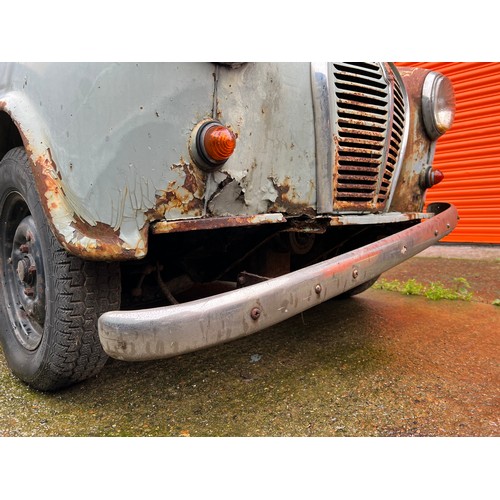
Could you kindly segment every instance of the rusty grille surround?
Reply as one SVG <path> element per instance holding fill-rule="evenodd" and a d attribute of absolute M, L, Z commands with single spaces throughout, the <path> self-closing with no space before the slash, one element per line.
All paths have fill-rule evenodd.
<path fill-rule="evenodd" d="M 331 63 L 329 78 L 332 82 L 333 134 L 334 139 L 333 196 L 333 211 L 344 211 L 380 212 L 385 209 L 389 198 L 392 182 L 396 175 L 398 163 L 404 144 L 405 122 L 405 96 L 400 82 L 389 65 L 376 63 Z"/>

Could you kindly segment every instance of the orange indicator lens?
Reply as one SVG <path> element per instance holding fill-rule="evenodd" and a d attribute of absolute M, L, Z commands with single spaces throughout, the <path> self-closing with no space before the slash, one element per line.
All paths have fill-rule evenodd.
<path fill-rule="evenodd" d="M 226 127 L 219 125 L 212 126 L 206 131 L 203 143 L 206 155 L 214 161 L 225 161 L 233 154 L 236 144 L 236 135 Z"/>

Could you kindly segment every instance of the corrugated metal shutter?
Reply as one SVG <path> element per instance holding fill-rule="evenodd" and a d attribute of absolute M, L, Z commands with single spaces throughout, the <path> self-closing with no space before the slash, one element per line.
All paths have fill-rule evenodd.
<path fill-rule="evenodd" d="M 438 140 L 434 166 L 443 171 L 445 177 L 442 183 L 428 190 L 426 202 L 443 201 L 454 203 L 458 208 L 460 219 L 456 229 L 442 241 L 469 243 L 491 243 L 500 244 L 500 63 L 454 63 L 404 62 L 396 65 L 424 67 L 441 72 L 450 78 L 454 87 L 457 101 L 455 122 L 451 130 Z"/>

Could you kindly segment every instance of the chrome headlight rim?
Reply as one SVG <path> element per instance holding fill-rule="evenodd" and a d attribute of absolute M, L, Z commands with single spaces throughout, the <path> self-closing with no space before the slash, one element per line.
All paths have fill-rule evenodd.
<path fill-rule="evenodd" d="M 452 83 L 449 78 L 438 72 L 430 71 L 424 81 L 422 91 L 422 106 L 424 126 L 427 133 L 431 140 L 436 140 L 451 128 L 455 114 L 455 100 Z M 443 109 L 448 116 L 443 121 L 442 116 Z"/>

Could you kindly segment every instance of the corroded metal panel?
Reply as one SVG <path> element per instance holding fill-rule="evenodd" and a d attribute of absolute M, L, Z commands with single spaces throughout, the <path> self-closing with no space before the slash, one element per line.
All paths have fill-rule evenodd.
<path fill-rule="evenodd" d="M 112 357 L 123 360 L 136 361 L 165 358 L 219 344 L 255 333 L 306 310 L 370 280 L 435 243 L 455 227 L 457 220 L 457 213 L 455 207 L 445 204 L 436 204 L 430 209 L 434 216 L 424 223 L 418 224 L 376 242 L 291 273 L 243 288 L 187 303 L 144 310 L 107 312 L 99 318 L 99 336 L 104 349 Z"/>
<path fill-rule="evenodd" d="M 206 230 L 233 227 L 251 225 L 270 224 L 282 223 L 286 222 L 286 218 L 280 213 L 274 213 L 272 214 L 260 214 L 252 216 L 215 217 L 175 220 L 172 221 L 164 220 L 156 222 L 151 225 L 151 231 L 155 234 L 159 234 L 177 232 L 182 232 L 194 230 Z"/>
<path fill-rule="evenodd" d="M 213 115 L 214 65 L 207 63 L 124 63 L 69 63 L 45 64 L 3 64 L 0 74 L 0 108 L 8 113 L 17 124 L 32 162 L 37 183 L 48 218 L 61 242 L 74 253 L 93 258 L 120 258 L 140 257 L 146 253 L 146 234 L 149 221 L 160 217 L 178 218 L 202 216 L 205 177 L 189 164 L 188 145 L 191 130 L 198 121 Z"/>
<path fill-rule="evenodd" d="M 391 210 L 395 211 L 422 210 L 424 205 L 425 193 L 419 185 L 419 178 L 422 171 L 433 162 L 436 143 L 430 140 L 425 132 L 421 110 L 421 104 L 422 86 L 425 78 L 429 71 L 424 69 L 414 68 L 399 68 L 400 73 L 408 94 L 410 112 L 408 118 L 409 131 L 406 152 L 402 162 L 400 175 L 397 183 L 393 188 Z"/>
<path fill-rule="evenodd" d="M 224 123 L 229 123 L 238 137 L 237 152 L 216 175 L 214 181 L 215 188 L 211 194 L 208 208 L 216 216 L 237 215 L 247 216 L 260 213 L 279 212 L 290 214 L 313 213 L 316 205 L 316 186 L 314 124 L 310 76 L 310 63 L 247 63 L 236 68 L 220 67 L 217 80 L 217 116 Z"/>
<path fill-rule="evenodd" d="M 411 108 L 406 125 L 406 99 L 400 98 L 400 128 L 411 133 L 406 153 L 401 129 L 394 138 L 393 98 L 387 93 L 387 133 L 376 138 L 381 148 L 379 167 L 373 175 L 370 169 L 351 162 L 351 149 L 364 148 L 361 154 L 372 158 L 368 151 L 375 139 L 374 126 L 364 123 L 365 110 L 343 125 L 337 122 L 331 88 L 315 85 L 315 66 L 308 63 L 77 63 L 0 64 L 0 110 L 9 114 L 17 126 L 33 166 L 34 177 L 46 215 L 58 239 L 69 252 L 89 259 L 115 260 L 145 257 L 151 222 L 155 233 L 289 221 L 295 216 L 314 218 L 319 215 L 390 211 L 400 213 L 421 211 L 424 194 L 418 183 L 419 173 L 432 161 L 433 145 L 425 136 L 419 115 L 422 73 L 403 72 Z M 208 172 L 196 167 L 189 154 L 193 129 L 207 119 L 219 120 L 237 136 L 236 151 L 220 169 Z M 353 86 L 350 65 L 341 77 L 349 81 L 349 106 L 372 105 L 373 98 L 364 95 L 367 86 L 366 75 L 357 75 Z M 341 141 L 347 141 L 349 166 L 340 169 L 338 159 Z M 358 207 L 357 198 L 370 182 L 374 193 Z M 321 115 L 317 100 L 323 94 L 332 106 Z M 399 77 L 384 65 L 384 80 L 392 85 Z M 332 73 L 332 63 L 324 63 L 324 75 Z M 348 186 L 350 199 L 340 199 L 347 194 L 340 187 Z M 389 144 L 400 141 L 394 155 Z"/>
<path fill-rule="evenodd" d="M 318 178 L 318 198 L 317 209 L 319 213 L 336 213 L 344 211 L 363 212 L 382 212 L 388 209 L 393 181 L 398 178 L 401 158 L 404 154 L 408 129 L 405 124 L 408 105 L 404 88 L 395 69 L 389 63 L 313 63 L 312 68 L 312 88 L 316 125 L 316 155 Z"/>

